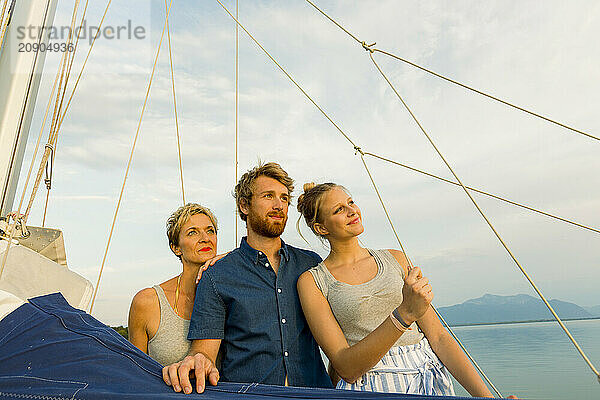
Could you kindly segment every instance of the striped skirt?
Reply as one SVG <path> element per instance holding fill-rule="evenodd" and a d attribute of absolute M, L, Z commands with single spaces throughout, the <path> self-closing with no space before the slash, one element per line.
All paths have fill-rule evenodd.
<path fill-rule="evenodd" d="M 348 383 L 341 379 L 336 388 L 350 390 L 431 395 L 454 395 L 453 384 L 449 372 L 432 350 L 427 339 L 423 338 L 418 344 L 392 347 L 379 363 L 366 373 L 353 384 Z"/>

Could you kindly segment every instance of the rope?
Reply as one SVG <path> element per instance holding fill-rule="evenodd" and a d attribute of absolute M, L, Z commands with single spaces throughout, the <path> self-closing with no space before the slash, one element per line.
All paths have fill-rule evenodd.
<path fill-rule="evenodd" d="M 64 51 L 63 56 L 61 74 L 54 111 L 48 143 L 52 144 L 54 134 L 55 136 L 59 116 L 66 89 L 68 75 L 66 75 L 70 56 L 68 51 Z M 72 39 L 72 35 L 75 25 L 77 12 L 80 0 L 76 0 L 71 21 L 70 29 L 67 41 L 67 48 L 70 44 Z M 63 80 L 65 80 L 64 87 L 63 84 Z"/>
<path fill-rule="evenodd" d="M 360 40 L 354 35 L 333 19 L 323 11 L 311 1 L 309 0 L 305 0 L 324 16 L 337 26 L 356 41 L 360 44 L 362 44 L 362 41 Z"/>
<path fill-rule="evenodd" d="M 3 27 L 4 25 L 5 12 L 8 4 L 9 0 L 4 0 L 2 9 L 0 13 L 0 27 Z M 2 42 L 0 40 L 0 46 Z"/>
<path fill-rule="evenodd" d="M 2 51 L 2 47 L 4 40 L 6 31 L 11 18 L 12 10 L 13 12 L 14 3 L 11 3 L 11 6 L 9 7 L 7 13 L 6 10 L 7 6 L 9 0 L 5 0 L 3 5 L 2 12 L 0 22 L 0 52 Z"/>
<path fill-rule="evenodd" d="M 552 314 L 585 361 L 600 381 L 600 374 L 583 351 L 568 329 L 564 324 L 553 308 L 525 270 L 513 254 L 496 229 L 454 171 L 423 127 L 419 121 L 384 73 L 374 59 L 372 53 L 369 53 L 369 56 L 379 72 L 384 78 L 411 116 L 421 131 L 426 137 L 446 166 L 460 185 L 473 204 L 519 269 L 523 274 L 541 299 Z"/>
<path fill-rule="evenodd" d="M 239 26 L 236 22 L 236 43 L 235 66 L 235 163 L 234 167 L 235 171 L 235 185 L 238 181 L 238 131 L 239 121 L 238 123 L 239 110 L 238 105 L 239 107 Z M 235 239 L 234 245 L 238 243 L 238 219 L 237 212 L 234 213 Z M 239 7 L 238 0 L 236 0 L 236 19 L 238 19 L 239 11 Z"/>
<path fill-rule="evenodd" d="M 52 101 L 53 95 L 57 85 L 58 79 L 55 79 L 49 98 L 40 131 L 38 136 L 25 182 L 17 211 L 17 215 L 20 215 L 21 210 L 24 200 L 31 175 L 35 164 L 35 160 L 39 147 Z M 8 232 L 8 242 L 7 247 L 2 259 L 2 263 L 0 267 L 0 278 L 1 276 L 7 261 L 8 255 L 15 235 L 15 227 L 17 223 L 15 219 L 15 223 L 10 228 L 10 232 Z"/>
<path fill-rule="evenodd" d="M 453 331 L 443 317 L 442 317 L 433 304 L 430 305 L 448 331 L 458 344 L 480 374 L 501 399 L 503 397 L 500 391 L 496 387 L 478 364 L 474 358 L 466 348 L 458 337 Z M 364 159 L 365 154 L 360 149 L 356 149 L 360 154 L 362 162 L 366 170 L 377 195 L 384 211 L 388 221 L 399 244 L 409 263 L 409 269 L 414 267 L 403 246 L 396 231 L 393 223 L 390 217 L 382 197 L 381 196 L 377 186 L 367 165 Z"/>
<path fill-rule="evenodd" d="M 54 105 L 54 110 L 47 144 L 43 155 L 40 164 L 26 210 L 24 214 L 24 220 L 26 222 L 31 211 L 46 165 L 51 154 L 52 150 L 57 134 L 56 124 L 60 113 L 60 104 L 62 104 L 62 98 L 64 98 L 64 90 L 66 90 L 66 84 L 67 80 L 65 76 L 67 68 L 68 52 L 64 52 L 61 61 L 58 72 L 57 73 L 60 78 L 58 84 L 56 101 Z M 77 0 L 74 7 L 71 22 L 71 28 L 68 41 L 70 42 L 76 19 L 77 11 L 80 1 L 81 0 Z"/>
<path fill-rule="evenodd" d="M 535 112 L 514 104 L 508 101 L 484 92 L 438 73 L 391 53 L 375 48 L 371 48 L 371 46 L 367 46 L 370 53 L 377 52 L 381 53 L 410 65 L 432 75 L 459 86 L 495 101 L 518 110 L 556 125 L 576 133 L 586 136 L 586 137 L 600 141 L 600 137 L 595 136 Z M 364 47 L 365 47 L 365 43 L 361 41 L 312 2 L 309 0 L 305 0 L 313 7 L 347 34 Z"/>
<path fill-rule="evenodd" d="M 379 199 L 387 219 L 398 242 L 400 246 L 402 251 L 405 255 L 409 261 L 409 265 L 412 269 L 413 265 L 411 262 L 395 228 L 382 197 L 381 196 L 377 186 L 371 173 L 364 159 L 365 154 L 360 148 L 356 148 L 356 152 L 360 154 L 361 160 L 364 167 L 367 173 L 375 191 Z"/>
<path fill-rule="evenodd" d="M 484 92 L 435 72 L 388 52 L 378 49 L 373 50 L 408 64 L 432 75 L 459 86 L 478 94 L 495 101 L 523 112 L 551 123 L 571 131 L 595 140 L 600 141 L 600 137 L 595 136 L 545 116 L 512 103 L 508 101 Z"/>
<path fill-rule="evenodd" d="M 346 133 L 341 130 L 341 129 L 303 89 L 271 55 L 267 51 L 229 11 L 221 2 L 220 0 L 216 0 L 222 7 L 236 22 L 260 48 L 279 68 L 296 86 L 334 126 L 353 146 L 353 147 L 357 153 L 361 153 L 361 159 L 363 155 L 361 148 L 354 143 Z M 386 214 L 398 241 L 405 254 L 402 244 L 397 234 L 381 197 L 368 168 L 363 158 L 363 163 L 375 188 L 375 189 L 384 208 Z M 483 372 L 474 359 L 466 351 L 465 352 L 479 371 L 481 371 L 483 376 L 495 390 L 495 387 Z M 451 332 L 451 328 L 446 324 L 447 329 Z M 497 394 L 502 397 L 499 391 L 496 390 Z M 458 342 L 458 338 L 452 333 L 452 334 Z M 465 349 L 464 347 L 461 343 L 461 348 Z"/>
<path fill-rule="evenodd" d="M 61 111 L 71 73 L 71 69 L 75 58 L 75 54 L 78 46 L 80 35 L 77 35 L 73 51 L 69 51 L 65 52 L 66 60 L 64 65 L 67 67 L 63 69 L 61 79 L 64 75 L 64 84 L 62 88 L 59 88 L 60 96 L 60 104 L 57 102 L 58 107 L 55 106 L 55 113 L 53 117 L 50 135 L 52 135 L 48 142 L 49 145 L 54 146 L 50 154 L 50 160 L 46 162 L 45 167 L 46 178 L 44 180 L 47 188 L 44 205 L 44 210 L 42 222 L 42 226 L 45 226 L 50 191 L 55 158 L 56 158 L 56 146 L 58 138 L 58 133 L 56 123 Z M 70 48 L 73 41 L 73 37 L 72 33 L 74 32 L 76 16 L 79 4 L 77 0 L 74 9 L 71 26 L 67 42 L 67 49 Z M 82 26 L 86 15 L 89 0 L 86 0 L 84 10 L 82 14 L 81 21 L 79 26 Z M 32 195 L 32 199 L 25 215 L 28 217 L 31 205 L 36 194 L 35 191 Z"/>
<path fill-rule="evenodd" d="M 167 15 L 166 25 L 167 27 L 167 33 L 169 54 L 172 88 L 174 109 L 174 113 L 176 129 L 177 147 L 178 151 L 179 167 L 181 188 L 183 204 L 186 205 L 184 184 L 183 169 L 181 150 L 180 137 L 178 119 L 175 85 L 174 70 L 173 65 L 172 50 L 170 32 L 170 26 Z M 165 10 L 168 14 L 168 7 L 167 0 L 165 0 Z"/>
<path fill-rule="evenodd" d="M 93 309 L 103 270 L 105 264 L 117 217 L 125 187 L 137 141 L 139 134 L 142 121 L 147 103 L 157 64 L 165 31 L 167 26 L 169 16 L 173 2 L 173 0 L 171 0 L 168 8 L 166 12 L 165 23 L 163 27 L 160 40 L 158 45 L 154 62 L 145 97 L 139 120 L 133 142 L 126 169 L 125 174 L 111 225 L 108 239 L 102 261 L 98 278 L 91 303 L 89 313 L 91 314 Z"/>
<path fill-rule="evenodd" d="M 102 25 L 107 14 L 109 8 L 113 0 L 109 0 L 105 9 L 102 17 L 98 26 L 98 30 L 88 50 L 88 52 L 83 63 L 79 73 L 64 110 L 59 122 L 57 130 L 60 130 L 61 127 L 74 95 L 81 77 L 85 68 L 89 57 L 96 41 L 100 34 Z"/>
<path fill-rule="evenodd" d="M 475 192 L 507 203 L 512 205 L 517 206 L 536 213 L 576 226 L 593 232 L 600 233 L 600 229 L 593 228 L 547 212 L 502 197 L 470 186 L 464 186 L 468 189 Z M 436 175 L 398 162 L 370 152 L 365 152 L 364 154 L 399 166 L 410 170 L 439 180 L 453 185 L 460 186 L 458 183 L 453 181 Z"/>
<path fill-rule="evenodd" d="M 220 0 L 216 0 L 227 13 L 244 31 L 252 40 L 269 58 L 294 84 L 307 98 L 321 113 L 346 139 L 354 148 L 356 145 L 344 131 L 340 128 L 310 96 L 293 78 L 271 55 L 238 20 L 223 4 Z"/>
<path fill-rule="evenodd" d="M 2 9 L 0 13 L 0 48 L 1 50 L 4 38 L 4 21 L 6 9 L 8 4 L 9 0 L 4 0 Z M 9 19 L 7 15 L 7 20 Z"/>
<path fill-rule="evenodd" d="M 80 36 L 79 33 L 76 38 L 75 44 L 72 52 L 67 51 L 69 60 L 67 69 L 66 74 L 66 78 L 63 92 L 61 96 L 60 104 L 59 109 L 59 115 L 62 108 L 67 89 L 68 82 L 71 75 L 71 69 L 75 58 L 75 54 L 77 50 Z M 83 26 L 86 14 L 89 0 L 87 0 L 82 15 L 81 21 L 79 26 Z M 73 39 L 72 34 L 74 28 L 73 24 L 68 38 L 67 49 L 70 48 Z M 58 134 L 58 129 L 55 133 Z"/>
<path fill-rule="evenodd" d="M 72 66 L 79 39 L 79 34 L 77 38 L 73 52 L 64 51 L 55 81 L 58 80 L 58 86 L 57 95 L 52 118 L 48 140 L 44 154 L 43 154 L 30 197 L 24 216 L 25 223 L 26 222 L 32 208 L 42 177 L 45 168 L 56 144 L 63 119 L 59 119 L 66 92 Z M 77 13 L 77 11 L 81 0 L 77 0 L 74 6 L 68 40 L 68 48 L 72 42 Z M 82 24 L 85 17 L 88 4 L 87 0 L 85 6 L 82 16 Z M 49 194 L 47 194 L 43 221 L 45 222 L 45 216 Z M 78 79 L 83 71 L 83 66 Z M 75 90 L 74 87 L 71 99 Z M 27 186 L 23 188 L 26 190 Z M 95 40 L 98 35 L 93 39 Z"/>
<path fill-rule="evenodd" d="M 373 53 L 377 51 L 410 64 L 436 76 L 458 85 L 527 113 L 575 132 L 600 141 L 600 138 L 596 137 L 525 109 L 455 81 L 400 58 L 390 53 L 373 48 L 374 45 L 366 45 L 364 41 L 361 41 L 344 28 L 316 6 L 311 1 L 306 0 L 310 4 L 358 42 L 368 51 L 369 56 L 376 67 L 392 89 L 407 110 L 422 132 L 427 138 L 440 157 L 476 208 L 490 227 L 496 236 L 510 256 L 550 311 L 588 365 L 595 374 L 600 383 L 600 374 L 594 366 L 551 306 L 510 250 L 499 234 L 473 198 L 470 193 L 443 156 L 432 140 L 408 106 L 376 62 L 373 57 Z"/>

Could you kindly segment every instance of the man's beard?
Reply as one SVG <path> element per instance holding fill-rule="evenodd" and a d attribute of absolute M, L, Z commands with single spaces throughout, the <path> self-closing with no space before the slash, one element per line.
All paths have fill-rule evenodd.
<path fill-rule="evenodd" d="M 280 236 L 284 231 L 287 220 L 287 216 L 282 213 L 270 213 L 266 216 L 262 217 L 251 212 L 247 216 L 247 222 L 253 231 L 262 236 L 271 238 L 275 238 Z M 283 218 L 281 222 L 277 223 L 270 219 L 268 215 L 277 215 Z"/>

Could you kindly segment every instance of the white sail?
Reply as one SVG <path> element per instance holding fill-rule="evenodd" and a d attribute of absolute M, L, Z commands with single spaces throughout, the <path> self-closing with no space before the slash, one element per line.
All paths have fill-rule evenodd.
<path fill-rule="evenodd" d="M 31 44 L 29 37 L 21 39 L 18 33 L 29 27 L 33 27 L 32 31 L 37 33 L 36 44 L 48 43 L 49 30 L 39 28 L 52 26 L 58 0 L 20 0 L 12 3 L 12 11 L 0 53 L 0 217 L 12 211 L 14 198 L 35 105 L 45 58 L 46 51 L 35 51 L 31 48 L 24 48 L 20 50 L 19 41 L 24 40 Z"/>

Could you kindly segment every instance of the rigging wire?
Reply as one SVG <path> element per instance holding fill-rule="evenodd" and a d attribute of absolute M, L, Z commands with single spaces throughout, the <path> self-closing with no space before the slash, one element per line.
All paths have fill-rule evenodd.
<path fill-rule="evenodd" d="M 319 12 L 365 48 L 369 48 L 371 52 L 378 52 L 398 60 L 439 78 L 500 103 L 518 110 L 551 123 L 576 133 L 592 139 L 600 141 L 600 137 L 595 136 L 591 134 L 575 128 L 545 116 L 492 95 L 450 78 L 403 58 L 386 51 L 371 46 L 376 44 L 366 46 L 364 41 L 360 40 L 326 13 L 317 6 L 311 0 L 305 0 Z"/>
<path fill-rule="evenodd" d="M 27 221 L 33 205 L 46 165 L 53 151 L 58 133 L 56 124 L 60 113 L 60 105 L 62 104 L 61 93 L 63 98 L 66 89 L 67 79 L 66 73 L 69 58 L 68 53 L 66 50 L 63 54 L 60 69 L 59 67 L 60 78 L 58 86 L 56 101 L 54 105 L 54 111 L 51 123 L 49 136 L 36 177 L 27 207 L 23 217 L 25 222 Z M 74 7 L 68 40 L 69 44 L 70 43 L 76 20 L 77 12 L 80 0 L 77 0 Z"/>
<path fill-rule="evenodd" d="M 21 235 L 25 235 L 26 222 L 42 175 L 44 166 L 45 166 L 52 149 L 51 144 L 46 144 L 40 167 L 38 170 L 31 197 L 25 213 L 21 216 L 21 211 L 31 174 L 43 132 L 54 93 L 57 88 L 57 81 L 59 84 L 57 94 L 60 92 L 60 86 L 62 83 L 62 75 L 61 71 L 64 71 L 64 66 L 66 62 L 66 54 L 63 54 L 52 89 L 42 125 L 30 166 L 17 211 L 17 212 L 9 214 L 9 222 L 12 214 L 14 222 L 9 229 L 7 248 L 3 255 L 2 262 L 0 269 L 0 276 L 1 276 L 6 264 L 11 245 L 15 235 L 15 229 L 18 224 L 21 228 Z M 79 0 L 78 0 L 73 12 L 73 19 L 75 16 Z M 43 32 L 38 33 L 38 41 L 42 39 Z M 7 19 L 6 24 L 9 24 Z M 56 103 L 55 108 L 56 111 Z"/>
<path fill-rule="evenodd" d="M 44 181 L 47 189 L 45 198 L 43 218 L 42 219 L 42 227 L 44 227 L 46 218 L 50 192 L 52 185 L 53 170 L 56 157 L 57 143 L 58 137 L 56 137 L 50 158 L 49 172 L 48 169 L 48 161 L 46 164 L 46 177 Z M 71 48 L 72 40 L 73 26 L 71 26 L 66 48 L 69 55 L 68 67 L 66 73 L 66 80 L 60 101 L 59 114 L 65 97 L 69 78 L 71 74 L 71 70 L 75 59 L 75 55 L 77 50 L 80 37 L 80 29 L 76 37 L 75 44 L 72 51 L 68 50 Z M 79 27 L 83 26 L 88 8 L 89 0 L 86 1 L 80 22 Z M 51 131 L 57 127 L 51 126 Z M 53 121 L 54 123 L 54 116 Z"/>
<path fill-rule="evenodd" d="M 448 331 L 458 344 L 477 370 L 498 396 L 499 397 L 503 397 L 500 391 L 496 387 L 478 364 L 474 358 L 438 311 L 432 303 L 431 307 Z M 361 160 L 379 200 L 394 234 L 401 248 L 409 263 L 409 268 L 415 267 L 407 254 L 397 233 L 384 201 L 381 195 L 373 177 L 368 167 L 364 158 L 365 153 L 359 148 L 355 150 L 361 155 Z"/>
<path fill-rule="evenodd" d="M 369 56 L 376 67 L 402 103 L 422 132 L 426 137 L 455 179 L 462 188 L 470 200 L 514 262 L 543 302 L 554 317 L 560 326 L 588 365 L 600 381 L 600 374 L 563 322 L 524 268 L 517 259 L 491 222 L 475 200 L 440 151 L 430 136 L 392 84 L 374 59 L 370 51 Z"/>
<path fill-rule="evenodd" d="M 2 9 L 0 12 L 0 28 L 1 30 L 4 25 L 4 22 L 5 14 L 8 3 L 11 0 L 3 0 L 3 4 Z M 0 47 L 2 42 L 0 39 Z"/>
<path fill-rule="evenodd" d="M 488 218 L 471 195 L 469 191 L 458 177 L 416 117 L 376 62 L 372 54 L 377 51 L 392 57 L 405 61 L 389 53 L 374 48 L 375 43 L 368 45 L 363 41 L 362 42 L 321 10 L 313 3 L 309 0 L 305 0 L 355 40 L 361 44 L 364 49 L 368 51 L 369 57 L 388 84 L 402 103 L 420 129 L 454 177 L 493 232 L 507 252 L 552 314 L 590 368 L 595 374 L 600 383 L 600 374 L 583 351 L 577 342 L 541 292 L 513 254 Z M 464 85 L 460 84 L 462 86 L 510 106 L 568 129 L 594 139 L 600 140 L 600 138 L 575 129 L 517 106 L 481 92 Z M 450 80 L 438 74 L 434 74 L 437 76 L 458 84 L 458 82 Z M 428 72 L 433 72 L 420 67 L 422 69 Z M 418 65 L 410 63 L 416 67 Z"/>
<path fill-rule="evenodd" d="M 252 40 L 267 56 L 294 84 L 307 98 L 321 113 L 346 139 L 353 147 L 357 147 L 356 145 L 350 138 L 325 112 L 292 77 L 271 55 L 254 37 L 238 20 L 223 4 L 220 0 L 216 0 L 232 19 L 234 19 L 239 26 Z"/>
<path fill-rule="evenodd" d="M 2 273 L 6 264 L 11 245 L 15 236 L 15 230 L 24 200 L 29 182 L 35 163 L 35 161 L 47 119 L 52 102 L 54 92 L 56 88 L 58 80 L 58 73 L 54 82 L 48 101 L 41 127 L 36 143 L 28 171 L 17 211 L 13 219 L 14 221 L 8 232 L 8 244 L 3 256 L 2 263 L 0 267 L 0 278 Z"/>
<path fill-rule="evenodd" d="M 216 0 L 221 6 L 249 36 L 254 42 L 278 67 L 296 86 L 311 102 L 336 128 L 353 146 L 354 150 L 361 153 L 361 159 L 362 157 L 362 151 L 360 147 L 355 144 L 352 140 L 329 116 L 290 75 L 270 54 L 252 35 L 226 7 L 222 4 L 220 0 Z M 465 353 L 487 381 L 500 397 L 502 397 L 500 393 L 483 372 L 475 360 L 471 357 L 469 353 L 465 351 Z M 392 226 L 392 228 L 401 247 L 403 250 L 403 246 L 397 234 L 389 216 L 389 215 L 377 188 L 375 189 L 383 206 L 385 212 Z M 459 343 L 464 350 L 464 347 L 456 335 L 452 331 L 452 335 Z M 363 163 L 373 183 L 371 175 L 363 158 Z M 450 331 L 452 330 L 446 323 L 446 328 Z M 365 45 L 363 41 L 363 48 Z"/>
<path fill-rule="evenodd" d="M 4 28 L 4 21 L 6 9 L 8 4 L 9 0 L 4 0 L 2 9 L 0 13 L 0 50 L 2 47 L 4 36 L 3 32 Z"/>
<path fill-rule="evenodd" d="M 234 167 L 235 171 L 235 185 L 238 181 L 238 134 L 239 100 L 239 27 L 237 23 L 235 25 L 236 30 L 235 65 L 235 163 Z M 235 240 L 234 245 L 237 245 L 238 241 L 238 225 L 237 204 L 236 207 L 236 212 L 234 212 Z M 238 0 L 236 0 L 236 19 L 238 19 L 239 11 L 239 5 Z"/>
<path fill-rule="evenodd" d="M 167 15 L 167 19 L 166 23 L 167 27 L 167 32 L 169 55 L 171 78 L 174 109 L 174 114 L 176 129 L 176 134 L 178 154 L 179 166 L 181 189 L 183 204 L 184 206 L 186 204 L 184 183 L 183 168 L 181 150 L 179 127 L 178 120 L 177 103 L 176 98 L 175 81 L 173 64 L 172 49 L 170 31 L 170 26 Z M 165 11 L 168 12 L 168 7 L 167 0 L 165 0 Z"/>
<path fill-rule="evenodd" d="M 474 192 L 499 200 L 515 206 L 520 207 L 533 212 L 573 225 L 593 232 L 600 233 L 600 229 L 598 229 L 575 222 L 570 220 L 517 202 L 470 186 L 465 186 L 466 188 Z M 419 169 L 390 159 L 370 152 L 364 152 L 364 155 L 370 156 L 381 160 L 430 177 L 453 185 L 460 186 L 457 182 L 450 180 L 428 172 Z"/>
<path fill-rule="evenodd" d="M 103 23 L 112 2 L 112 0 L 109 0 L 105 9 L 102 17 L 98 25 L 98 30 L 95 35 L 91 43 L 81 68 L 79 72 L 73 88 L 59 122 L 57 130 L 60 130 L 74 95 L 79 83 L 80 79 L 87 64 L 90 55 L 96 41 L 100 34 Z"/>
<path fill-rule="evenodd" d="M 169 16 L 173 2 L 173 0 L 170 0 L 169 6 L 166 12 L 165 21 L 162 31 L 160 40 L 157 48 L 154 62 L 149 80 L 145 97 L 135 135 L 133 141 L 131 150 L 126 168 L 125 174 L 121 188 L 115 211 L 110 229 L 109 235 L 105 250 L 101 264 L 98 278 L 90 306 L 89 313 L 91 314 L 92 312 L 99 286 L 103 270 L 105 264 L 117 217 L 129 172 L 141 126 L 142 121 L 146 107 L 156 68 L 158 61 L 162 43 L 167 25 Z"/>
<path fill-rule="evenodd" d="M 60 119 L 60 115 L 66 92 L 68 83 L 79 42 L 80 31 L 79 31 L 72 51 L 65 51 L 63 55 L 57 76 L 60 74 L 60 79 L 57 94 L 57 99 L 54 105 L 54 112 L 52 118 L 48 140 L 33 187 L 27 208 L 24 214 L 24 221 L 26 222 L 34 202 L 42 177 L 43 172 L 51 155 L 53 164 L 56 148 L 56 144 L 66 109 Z M 67 42 L 67 49 L 71 47 L 73 39 L 73 35 L 77 13 L 80 1 L 77 0 L 73 10 L 73 15 L 71 19 L 71 25 Z M 96 34 L 88 52 L 88 58 L 97 37 L 111 2 L 109 1 Z M 69 105 L 85 66 L 84 62 L 70 97 L 66 107 Z M 86 15 L 89 0 L 86 0 L 85 7 L 82 14 L 80 26 L 82 25 Z M 45 223 L 45 216 L 48 203 L 49 193 L 47 193 L 43 220 Z M 50 190 L 48 184 L 46 184 L 47 190 Z M 85 61 L 87 62 L 87 56 Z"/>
<path fill-rule="evenodd" d="M 59 108 L 59 116 L 62 109 L 64 100 L 66 93 L 69 79 L 71 75 L 71 69 L 75 58 L 75 54 L 77 50 L 79 42 L 80 36 L 80 31 L 79 29 L 76 39 L 75 44 L 73 47 L 73 51 L 71 52 L 68 51 L 69 55 L 69 60 L 66 75 L 64 89 L 61 96 Z M 83 26 L 85 19 L 86 14 L 89 0 L 86 0 L 85 6 L 79 26 Z M 68 38 L 67 49 L 71 48 L 73 40 L 72 32 L 75 27 L 72 25 L 70 33 Z M 55 127 L 56 135 L 58 135 L 58 127 Z"/>

